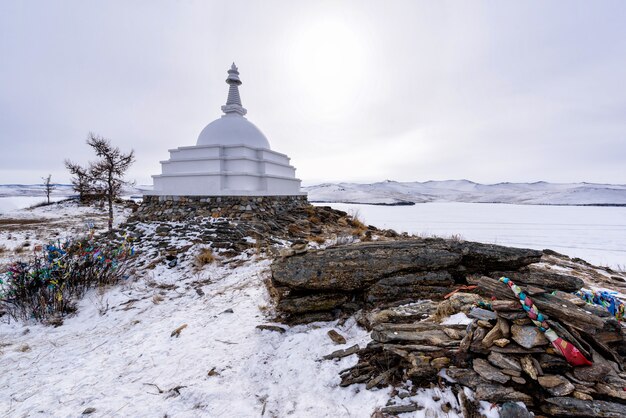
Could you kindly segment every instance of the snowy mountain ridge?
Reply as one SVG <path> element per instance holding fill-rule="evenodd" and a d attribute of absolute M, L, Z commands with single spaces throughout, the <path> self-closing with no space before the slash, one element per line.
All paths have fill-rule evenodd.
<path fill-rule="evenodd" d="M 0 184 L 0 197 L 13 197 L 18 196 L 27 197 L 45 196 L 45 186 L 42 184 Z M 71 184 L 53 184 L 53 189 L 50 195 L 57 196 L 67 197 L 76 195 Z M 151 185 L 135 185 L 137 186 L 125 187 L 123 195 L 142 195 L 144 191 L 153 189 Z"/>
<path fill-rule="evenodd" d="M 553 205 L 626 205 L 626 185 L 612 184 L 577 183 L 550 183 L 541 181 L 532 183 L 511 183 L 481 184 L 466 180 L 453 180 L 417 182 L 399 182 L 388 180 L 381 182 L 367 184 L 349 183 L 326 183 L 303 188 L 308 194 L 310 202 L 331 202 L 394 205 L 436 202 L 495 203 Z"/>

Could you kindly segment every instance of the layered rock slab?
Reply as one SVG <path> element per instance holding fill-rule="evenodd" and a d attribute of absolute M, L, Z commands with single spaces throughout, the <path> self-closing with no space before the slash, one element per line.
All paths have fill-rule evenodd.
<path fill-rule="evenodd" d="M 278 308 L 290 321 L 296 316 L 324 310 L 338 311 L 345 309 L 353 311 L 362 307 L 384 306 L 415 301 L 422 299 L 439 299 L 464 282 L 466 274 L 486 274 L 502 270 L 513 271 L 540 260 L 542 253 L 534 250 L 513 248 L 495 245 L 431 238 L 361 243 L 335 247 L 277 259 L 272 265 L 272 284 L 279 296 Z M 316 307 L 310 304 L 311 295 L 331 295 L 335 303 Z M 340 303 L 340 295 L 345 295 L 345 303 Z"/>

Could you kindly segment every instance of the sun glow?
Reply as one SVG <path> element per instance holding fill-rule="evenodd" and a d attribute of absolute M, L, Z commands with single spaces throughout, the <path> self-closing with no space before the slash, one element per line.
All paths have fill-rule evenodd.
<path fill-rule="evenodd" d="M 335 20 L 320 20 L 297 31 L 294 36 L 291 51 L 291 74 L 293 84 L 321 114 L 331 115 L 342 109 L 344 110 L 357 100 L 363 88 L 363 75 L 367 68 L 365 40 L 351 27 L 346 22 Z"/>

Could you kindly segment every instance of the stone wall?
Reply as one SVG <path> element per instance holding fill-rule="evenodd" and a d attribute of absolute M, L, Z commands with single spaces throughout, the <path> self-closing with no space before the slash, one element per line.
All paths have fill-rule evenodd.
<path fill-rule="evenodd" d="M 282 212 L 302 207 L 309 206 L 307 195 L 281 196 L 166 196 L 144 195 L 142 204 L 132 216 L 132 220 L 167 220 L 178 221 L 194 217 L 210 217 L 217 218 L 221 217 L 235 219 L 249 219 L 273 217 Z"/>

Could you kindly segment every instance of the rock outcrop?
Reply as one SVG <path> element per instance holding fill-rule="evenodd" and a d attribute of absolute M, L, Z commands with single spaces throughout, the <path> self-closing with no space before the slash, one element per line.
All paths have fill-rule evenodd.
<path fill-rule="evenodd" d="M 305 322 L 308 315 L 313 314 L 315 318 L 326 317 L 331 319 L 342 311 L 352 312 L 363 307 L 390 306 L 422 299 L 440 299 L 460 284 L 465 283 L 465 277 L 469 274 L 488 274 L 502 270 L 517 270 L 538 261 L 542 255 L 540 251 L 469 242 L 431 238 L 362 243 L 335 247 L 277 259 L 272 265 L 272 282 L 274 293 L 279 300 L 278 307 L 287 322 Z"/>
<path fill-rule="evenodd" d="M 462 401 L 461 407 L 465 412 L 478 409 L 463 393 L 462 386 L 473 390 L 475 399 L 509 406 L 521 401 L 533 412 L 547 416 L 588 416 L 613 417 L 626 415 L 626 374 L 623 370 L 626 345 L 621 324 L 603 308 L 589 305 L 571 293 L 581 288 L 584 282 L 581 278 L 564 272 L 562 267 L 546 265 L 543 252 L 484 244 L 436 239 L 411 239 L 399 241 L 362 243 L 307 252 L 274 260 L 270 288 L 277 300 L 278 315 L 286 322 L 295 323 L 341 318 L 353 313 L 360 324 L 371 330 L 371 342 L 364 347 L 352 346 L 349 351 L 332 353 L 327 359 L 357 353 L 358 364 L 340 372 L 341 386 L 363 383 L 367 389 L 389 386 L 404 388 L 427 387 L 437 384 L 452 387 Z M 496 279 L 502 276 L 508 276 L 528 294 L 557 334 L 577 347 L 594 365 L 572 367 L 532 322 L 509 287 Z M 391 416 L 399 411 L 417 410 L 419 406 L 393 396 L 380 416 Z M 466 312 L 471 322 L 466 325 L 440 323 L 441 318 L 458 312 Z M 462 293 L 459 289 L 472 291 L 477 293 Z"/>

